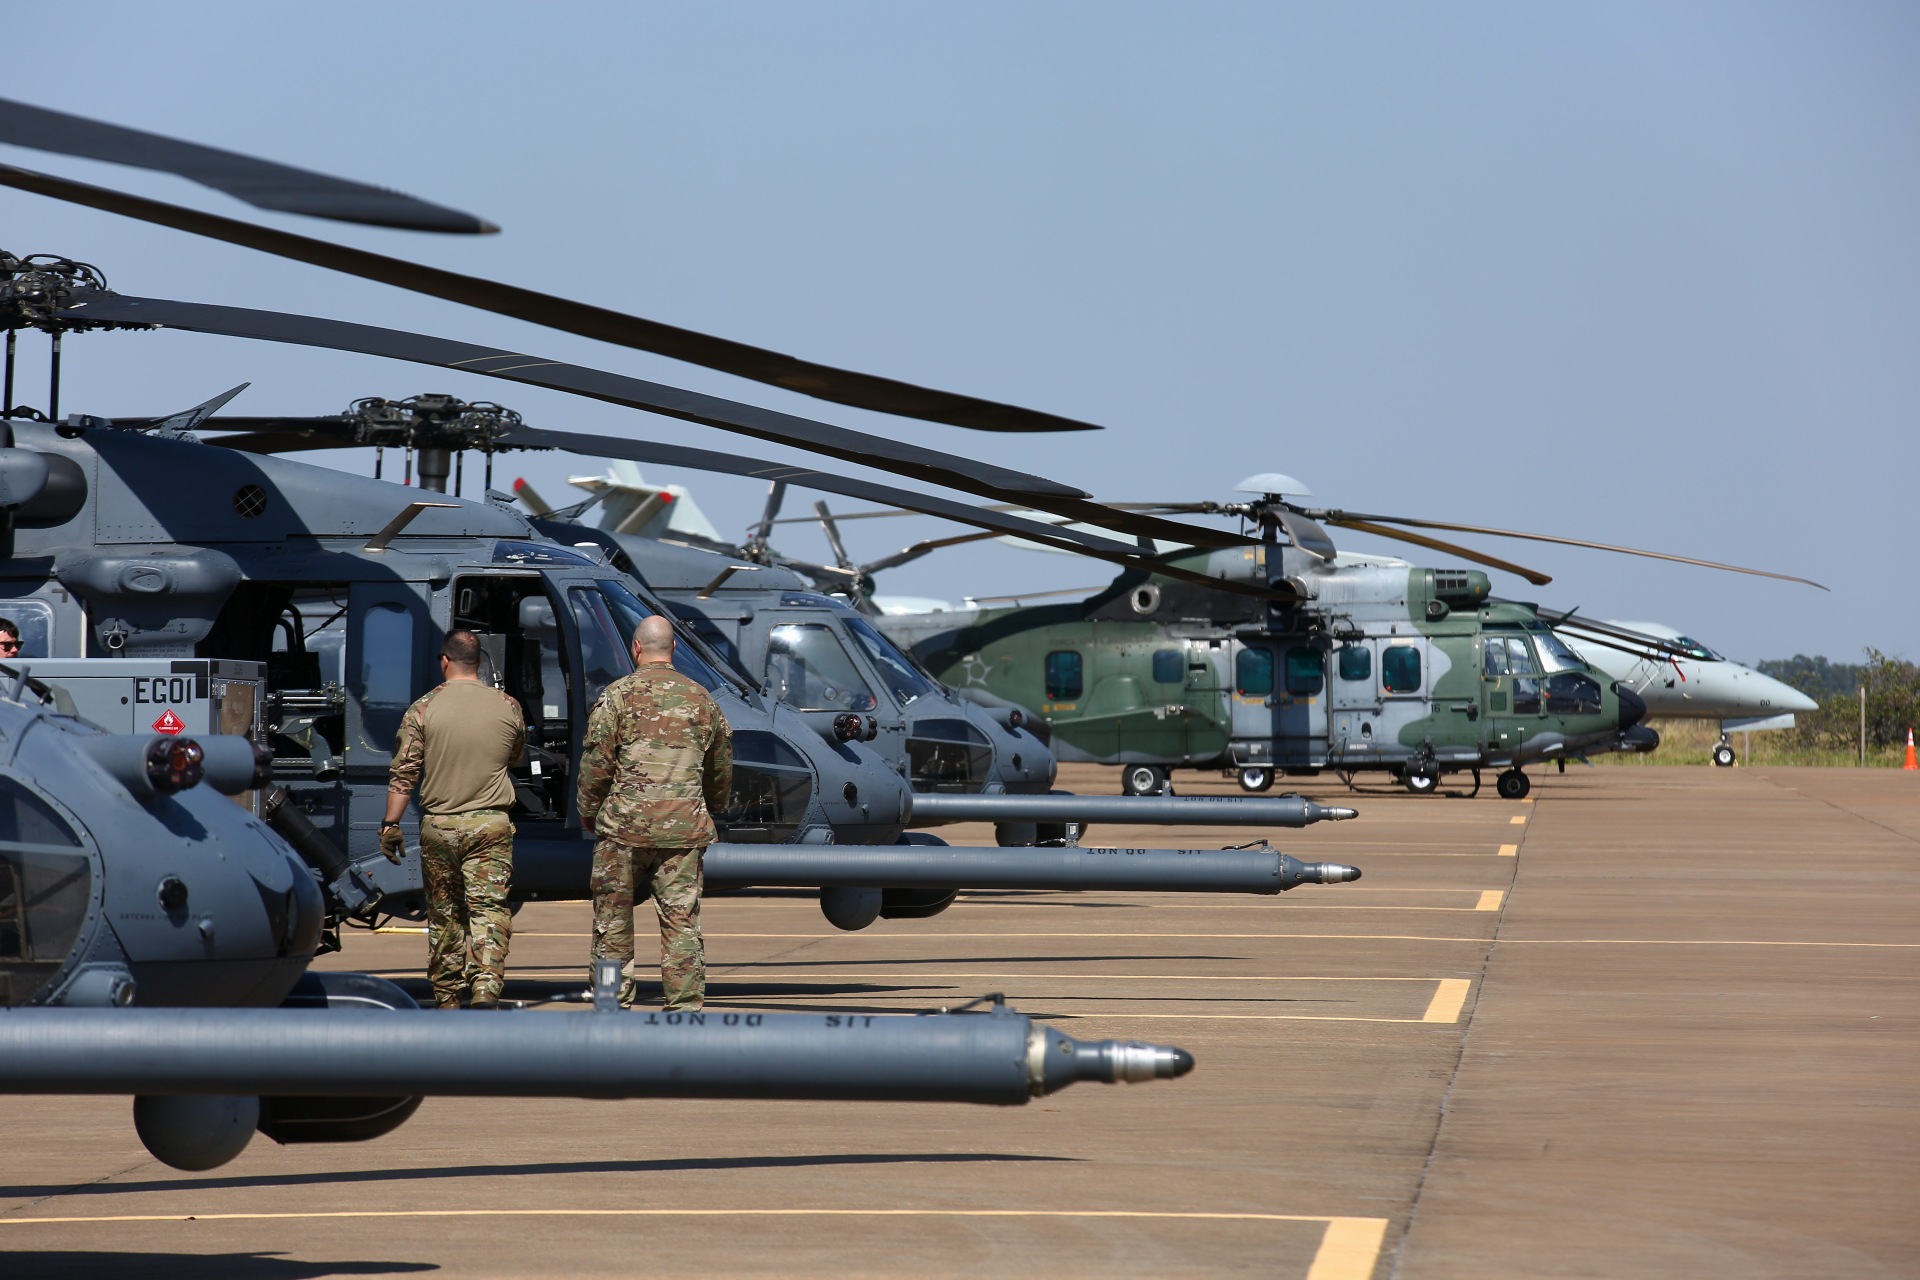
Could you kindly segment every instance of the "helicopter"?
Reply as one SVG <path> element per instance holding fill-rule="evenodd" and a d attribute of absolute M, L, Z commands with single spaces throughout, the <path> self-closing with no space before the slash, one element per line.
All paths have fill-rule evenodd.
<path fill-rule="evenodd" d="M 1153 513 L 1202 511 L 1240 516 L 1263 530 L 1261 548 L 1170 554 L 1190 566 L 1286 588 L 1292 599 L 1270 606 L 1130 569 L 1086 600 L 1070 604 L 885 615 L 879 624 L 938 673 L 985 703 L 1027 707 L 1049 723 L 1061 758 L 1120 763 L 1125 792 L 1156 792 L 1168 787 L 1171 767 L 1231 768 L 1246 791 L 1264 791 L 1278 773 L 1389 771 L 1415 794 L 1433 793 L 1447 772 L 1470 771 L 1477 795 L 1483 768 L 1497 768 L 1496 791 L 1506 799 L 1529 793 L 1528 764 L 1565 761 L 1599 750 L 1648 751 L 1657 746 L 1644 698 L 1566 645 L 1531 604 L 1495 599 L 1484 571 L 1419 568 L 1395 559 L 1339 554 L 1326 524 L 1414 542 L 1546 583 L 1547 575 L 1410 530 L 1457 529 L 1599 547 L 1603 544 L 1424 520 L 1304 508 L 1288 498 L 1311 495 L 1297 479 L 1269 472 L 1236 486 L 1251 502 L 1140 504 Z M 1777 578 L 1787 576 L 1630 548 L 1604 548 Z"/>

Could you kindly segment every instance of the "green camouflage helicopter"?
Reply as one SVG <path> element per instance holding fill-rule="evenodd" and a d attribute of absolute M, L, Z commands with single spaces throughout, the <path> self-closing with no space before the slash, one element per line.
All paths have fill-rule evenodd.
<path fill-rule="evenodd" d="M 1130 567 L 1098 593 L 1074 603 L 885 613 L 879 625 L 963 695 L 990 705 L 1018 705 L 1049 726 L 1059 759 L 1123 765 L 1122 789 L 1131 794 L 1163 791 L 1174 767 L 1234 770 L 1244 790 L 1265 791 L 1278 773 L 1389 771 L 1414 793 L 1433 793 L 1448 772 L 1471 771 L 1477 794 L 1482 769 L 1498 769 L 1497 792 L 1515 800 L 1531 789 L 1525 766 L 1606 750 L 1647 751 L 1658 745 L 1643 698 L 1576 653 L 1542 621 L 1533 605 L 1495 599 L 1484 571 L 1417 567 L 1395 559 L 1338 554 L 1324 524 L 1415 542 L 1546 584 L 1547 575 L 1392 525 L 1460 529 L 1581 545 L 1776 577 L 1786 576 L 1628 548 L 1436 522 L 1303 508 L 1286 499 L 1311 493 L 1291 477 L 1263 473 L 1236 486 L 1251 502 L 1154 504 L 1139 509 L 1239 515 L 1262 530 L 1258 547 L 1170 550 L 1161 563 L 1188 571 L 1178 579 Z M 1283 598 L 1270 602 L 1193 583 L 1195 571 L 1230 583 L 1267 585 Z"/>

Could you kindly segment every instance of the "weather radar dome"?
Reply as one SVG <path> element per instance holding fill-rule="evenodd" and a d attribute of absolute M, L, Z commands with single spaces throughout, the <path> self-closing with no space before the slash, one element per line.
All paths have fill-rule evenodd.
<path fill-rule="evenodd" d="M 1293 496 L 1313 496 L 1313 492 L 1301 482 L 1288 475 L 1277 473 L 1260 473 L 1244 479 L 1236 485 L 1234 491 L 1258 495 Z"/>

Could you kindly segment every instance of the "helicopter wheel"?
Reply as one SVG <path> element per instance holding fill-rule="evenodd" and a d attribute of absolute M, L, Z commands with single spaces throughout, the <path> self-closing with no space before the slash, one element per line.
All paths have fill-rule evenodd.
<path fill-rule="evenodd" d="M 1439 777 L 1437 773 L 1416 770 L 1405 773 L 1402 780 L 1407 790 L 1415 795 L 1427 795 L 1436 792 L 1439 782 Z"/>
<path fill-rule="evenodd" d="M 1736 753 L 1729 743 L 1723 742 L 1716 745 L 1713 749 L 1711 758 L 1714 765 L 1718 767 L 1733 767 L 1736 762 Z"/>
<path fill-rule="evenodd" d="M 1515 800 L 1524 798 L 1530 791 L 1530 780 L 1524 772 L 1518 769 L 1508 769 L 1500 774 L 1496 782 L 1497 793 L 1504 799 Z"/>
<path fill-rule="evenodd" d="M 1157 795 L 1168 789 L 1169 771 L 1161 766 L 1149 764 L 1131 764 L 1124 767 L 1121 780 L 1123 795 Z"/>
<path fill-rule="evenodd" d="M 1275 776 L 1272 769 L 1263 767 L 1245 767 L 1238 771 L 1238 780 L 1241 790 L 1249 792 L 1264 792 L 1270 790 L 1273 785 Z"/>

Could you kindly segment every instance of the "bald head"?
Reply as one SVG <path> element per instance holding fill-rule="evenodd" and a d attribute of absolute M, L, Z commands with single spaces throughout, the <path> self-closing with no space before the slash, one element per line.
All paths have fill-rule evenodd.
<path fill-rule="evenodd" d="M 654 615 L 641 620 L 635 631 L 633 646 L 633 655 L 636 663 L 667 662 L 671 660 L 675 645 L 675 635 L 671 624 L 664 616 Z"/>

